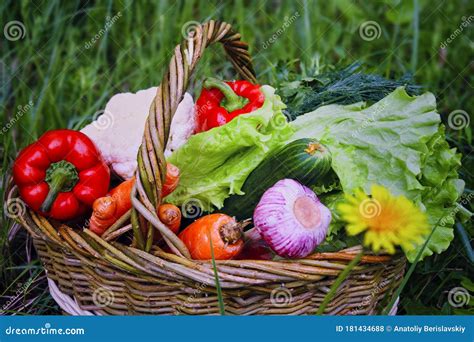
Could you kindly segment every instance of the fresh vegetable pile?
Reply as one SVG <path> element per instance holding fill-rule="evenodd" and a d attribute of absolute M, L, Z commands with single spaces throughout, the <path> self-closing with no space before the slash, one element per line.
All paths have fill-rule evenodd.
<path fill-rule="evenodd" d="M 420 87 L 386 79 L 379 76 L 356 73 L 358 64 L 340 71 L 285 84 L 282 92 L 291 106 L 284 115 L 285 105 L 272 87 L 243 81 L 224 82 L 216 79 L 206 79 L 195 106 L 188 94 L 179 106 L 170 131 L 172 149 L 167 150 L 167 175 L 162 191 L 164 202 L 157 206 L 155 215 L 185 243 L 193 259 L 243 259 L 304 258 L 317 251 L 344 247 L 362 243 L 376 253 L 403 252 L 413 261 L 429 236 L 429 240 L 420 256 L 444 252 L 453 238 L 454 211 L 464 186 L 457 173 L 461 157 L 446 143 L 434 96 L 428 93 L 412 97 L 420 91 Z M 107 234 L 131 209 L 131 192 L 135 182 L 136 163 L 130 159 L 138 150 L 139 142 L 137 138 L 126 148 L 115 148 L 123 142 L 120 132 L 132 111 L 114 104 L 119 97 L 107 104 L 115 118 L 115 128 L 91 123 L 82 133 L 69 130 L 50 131 L 19 154 L 14 166 L 14 180 L 19 187 L 21 196 L 32 209 L 57 220 L 83 222 L 83 226 L 98 235 Z M 152 100 L 153 92 L 127 94 L 128 101 L 143 109 Z M 169 251 L 158 231 L 154 231 L 153 242 Z M 143 134 L 142 112 L 135 133 Z M 190 205 L 194 206 L 192 218 L 189 214 Z"/>
<path fill-rule="evenodd" d="M 271 150 L 284 144 L 293 134 L 293 130 L 287 122 L 282 110 L 285 106 L 275 92 L 274 88 L 264 85 L 259 88 L 266 99 L 261 107 L 245 115 L 239 115 L 229 122 L 204 132 L 191 136 L 187 142 L 167 159 L 181 170 L 181 177 L 179 186 L 166 200 L 177 205 L 183 205 L 190 199 L 198 201 L 202 210 L 207 211 L 222 207 L 225 199 L 231 194 L 243 194 L 242 187 L 249 174 L 253 171 Z M 212 107 L 209 112 L 198 112 L 198 116 L 214 115 Z"/>
<path fill-rule="evenodd" d="M 368 194 L 373 183 L 383 185 L 396 195 L 403 195 L 418 205 L 428 216 L 430 227 L 435 227 L 442 218 L 446 218 L 443 226 L 437 227 L 427 247 L 423 252 L 423 256 L 439 253 L 447 249 L 453 236 L 454 217 L 450 214 L 455 208 L 457 200 L 463 192 L 464 182 L 459 179 L 456 171 L 460 164 L 460 157 L 455 150 L 450 148 L 444 137 L 444 128 L 440 123 L 440 116 L 436 111 L 436 102 L 434 96 L 428 93 L 415 97 L 410 97 L 402 87 L 396 90 L 372 106 L 366 107 L 361 104 L 343 106 L 339 105 L 324 106 L 297 118 L 292 124 L 296 131 L 292 139 L 297 139 L 310 136 L 318 139 L 328 147 L 332 154 L 332 167 L 339 179 L 342 191 L 329 197 L 326 203 L 331 207 L 343 198 L 343 192 L 351 194 L 358 188 L 362 188 Z M 337 219 L 332 224 L 331 234 L 335 234 L 345 223 Z M 417 249 L 407 253 L 408 259 L 414 259 Z"/>

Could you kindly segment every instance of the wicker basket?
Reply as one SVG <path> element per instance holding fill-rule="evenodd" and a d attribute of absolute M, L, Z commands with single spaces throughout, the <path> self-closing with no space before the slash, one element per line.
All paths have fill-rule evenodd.
<path fill-rule="evenodd" d="M 46 270 L 51 285 L 55 287 L 55 300 L 62 301 L 72 298 L 77 307 L 75 313 L 123 315 L 134 314 L 220 314 L 214 270 L 211 262 L 191 260 L 184 244 L 165 226 L 158 220 L 154 209 L 160 201 L 165 169 L 164 147 L 168 138 L 171 119 L 188 85 L 190 77 L 205 48 L 216 42 L 222 43 L 231 62 L 242 77 L 252 82 L 256 81 L 247 45 L 240 41 L 240 36 L 227 23 L 211 21 L 195 27 L 186 40 L 175 48 L 174 54 L 151 106 L 138 156 L 137 182 L 132 194 L 133 209 L 110 228 L 101 238 L 87 229 L 81 231 L 55 221 L 47 219 L 25 208 L 17 218 L 33 237 L 35 247 Z M 246 260 L 217 261 L 216 266 L 226 313 L 239 315 L 260 314 L 314 314 L 337 276 L 356 255 L 361 247 L 356 247 L 333 253 L 318 253 L 301 260 L 264 261 Z M 365 255 L 345 280 L 325 310 L 325 314 L 377 314 L 403 276 L 406 261 L 403 256 Z M 150 243 L 156 229 L 162 234 L 173 253 L 167 253 Z M 134 242 L 131 246 L 115 241 L 116 237 L 129 230 L 133 230 Z M 17 201 L 17 188 L 13 185 L 8 192 L 8 201 Z"/>

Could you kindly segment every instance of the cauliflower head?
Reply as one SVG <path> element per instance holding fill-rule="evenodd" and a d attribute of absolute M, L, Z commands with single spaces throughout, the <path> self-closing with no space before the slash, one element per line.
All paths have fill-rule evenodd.
<path fill-rule="evenodd" d="M 122 93 L 114 95 L 108 102 L 105 108 L 95 120 L 80 131 L 85 134 L 94 142 L 101 153 L 105 161 L 114 172 L 124 179 L 128 179 L 133 176 L 137 167 L 137 153 L 142 140 L 144 129 L 150 106 L 156 94 L 157 86 L 134 93 Z M 194 111 L 195 106 L 191 94 L 185 93 L 183 99 L 179 105 L 171 123 L 170 136 L 164 156 L 169 156 L 172 152 L 186 142 L 194 132 L 196 124 Z"/>

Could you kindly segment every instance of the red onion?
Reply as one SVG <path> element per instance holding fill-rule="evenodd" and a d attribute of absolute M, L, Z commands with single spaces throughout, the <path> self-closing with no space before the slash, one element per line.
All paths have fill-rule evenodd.
<path fill-rule="evenodd" d="M 246 232 L 245 233 L 245 243 L 242 251 L 237 255 L 235 259 L 242 260 L 269 260 L 273 259 L 274 255 L 273 250 L 269 246 L 262 238 L 260 234 L 256 228 L 253 228 Z"/>
<path fill-rule="evenodd" d="M 284 179 L 279 181 L 272 187 L 267 190 L 262 196 L 254 212 L 253 220 L 255 226 L 260 233 L 262 237 L 279 256 L 293 258 L 302 258 L 308 255 L 325 239 L 331 219 L 331 214 L 328 208 L 323 205 L 312 190 L 291 179 Z"/>

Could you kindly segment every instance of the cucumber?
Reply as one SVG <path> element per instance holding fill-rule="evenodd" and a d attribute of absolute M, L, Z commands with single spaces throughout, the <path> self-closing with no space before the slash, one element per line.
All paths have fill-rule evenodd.
<path fill-rule="evenodd" d="M 331 154 L 328 148 L 314 139 L 303 138 L 292 142 L 270 153 L 250 174 L 246 180 L 242 188 L 244 195 L 233 195 L 225 200 L 222 212 L 235 217 L 240 220 L 252 217 L 254 209 L 264 192 L 278 181 L 285 178 L 293 179 L 307 186 L 323 186 L 332 177 L 324 177 L 332 172 L 331 165 L 332 159 Z"/>

